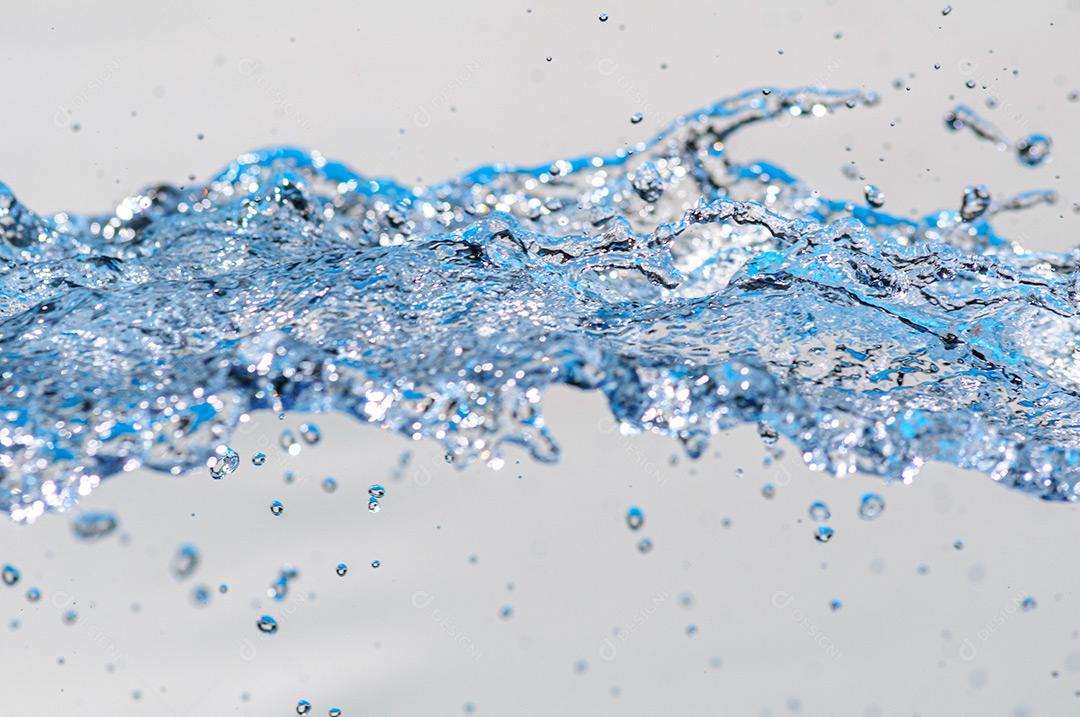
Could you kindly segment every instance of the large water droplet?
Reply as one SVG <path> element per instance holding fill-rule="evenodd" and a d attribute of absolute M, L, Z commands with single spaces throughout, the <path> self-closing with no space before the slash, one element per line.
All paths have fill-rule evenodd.
<path fill-rule="evenodd" d="M 217 455 L 212 459 L 209 467 L 211 476 L 215 479 L 220 479 L 227 475 L 234 473 L 239 465 L 239 454 L 229 446 L 220 446 L 217 451 Z"/>

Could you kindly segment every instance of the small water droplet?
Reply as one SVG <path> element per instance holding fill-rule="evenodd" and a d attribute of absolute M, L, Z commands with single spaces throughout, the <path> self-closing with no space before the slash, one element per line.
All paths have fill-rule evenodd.
<path fill-rule="evenodd" d="M 640 553 L 646 554 L 652 550 L 654 546 L 653 542 L 651 538 L 645 537 L 638 542 L 637 547 Z"/>
<path fill-rule="evenodd" d="M 1028 595 L 1023 598 L 1021 602 L 1021 606 L 1024 611 L 1029 611 L 1033 610 L 1037 607 L 1037 603 L 1036 599 L 1032 596 Z"/>
<path fill-rule="evenodd" d="M 321 483 L 323 490 L 327 493 L 332 493 L 337 490 L 338 484 L 335 478 L 331 477 L 325 477 Z"/>
<path fill-rule="evenodd" d="M 991 201 L 991 197 L 989 189 L 984 185 L 972 185 L 965 188 L 963 195 L 960 213 L 963 220 L 968 222 L 972 221 L 980 216 L 989 208 Z"/>
<path fill-rule="evenodd" d="M 216 453 L 216 457 L 211 460 L 209 468 L 212 478 L 218 480 L 236 471 L 239 465 L 239 454 L 229 446 L 219 446 Z"/>
<path fill-rule="evenodd" d="M 318 444 L 321 439 L 321 433 L 318 427 L 314 424 L 304 423 L 299 428 L 301 436 L 305 443 L 312 445 Z"/>
<path fill-rule="evenodd" d="M 338 576 L 345 576 L 348 571 L 348 566 L 344 563 L 339 563 L 336 568 L 336 572 Z"/>
<path fill-rule="evenodd" d="M 766 483 L 762 486 L 761 491 L 762 495 L 767 499 L 772 499 L 775 495 L 776 491 L 775 486 L 771 483 Z"/>
<path fill-rule="evenodd" d="M 636 112 L 631 115 L 630 120 L 632 124 L 637 124 L 643 121 L 644 115 L 640 112 Z"/>
<path fill-rule="evenodd" d="M 945 16 L 949 15 L 952 11 L 952 7 L 951 5 L 947 5 L 942 9 L 941 13 L 944 17 Z"/>
<path fill-rule="evenodd" d="M 371 496 L 368 501 L 368 508 L 369 512 L 373 513 L 377 513 L 381 510 L 381 506 L 377 498 Z"/>
<path fill-rule="evenodd" d="M 830 609 L 835 612 L 839 610 L 842 606 L 842 601 L 838 599 L 834 599 L 830 601 Z"/>
<path fill-rule="evenodd" d="M 35 587 L 33 587 L 27 590 L 26 596 L 27 600 L 32 603 L 37 602 L 41 599 L 41 593 L 39 589 Z"/>
<path fill-rule="evenodd" d="M 202 585 L 198 585 L 192 589 L 192 599 L 195 605 L 199 607 L 205 606 L 210 602 L 211 592 L 208 586 Z"/>
<path fill-rule="evenodd" d="M 19 582 L 21 575 L 20 571 L 12 565 L 6 563 L 1 570 L 0 568 L 0 578 L 6 586 L 14 586 Z"/>
<path fill-rule="evenodd" d="M 382 499 L 385 495 L 385 487 L 379 484 L 374 484 L 369 487 L 368 492 L 370 496 L 377 499 Z"/>
<path fill-rule="evenodd" d="M 885 195 L 880 188 L 872 184 L 867 184 L 864 188 L 864 196 L 868 204 L 875 208 L 879 208 L 883 206 L 885 202 Z"/>
<path fill-rule="evenodd" d="M 379 568 L 381 564 L 381 562 L 377 559 L 372 561 L 371 566 L 373 568 Z"/>
<path fill-rule="evenodd" d="M 339 717 L 343 714 L 341 709 L 337 708 L 331 708 L 328 712 L 329 717 Z"/>
<path fill-rule="evenodd" d="M 273 515 L 280 516 L 284 511 L 284 506 L 282 502 L 278 500 L 274 500 L 271 504 L 270 509 Z"/>
<path fill-rule="evenodd" d="M 302 448 L 301 444 L 294 433 L 290 430 L 284 430 L 279 436 L 279 445 L 287 454 L 294 456 L 299 454 Z"/>
<path fill-rule="evenodd" d="M 878 518 L 885 508 L 885 500 L 877 493 L 868 492 L 862 496 L 858 512 L 860 517 L 866 520 L 872 520 Z"/>
<path fill-rule="evenodd" d="M 505 605 L 500 608 L 499 612 L 499 616 L 503 619 L 509 619 L 513 613 L 513 609 L 511 605 Z"/>
<path fill-rule="evenodd" d="M 198 566 L 200 561 L 200 553 L 194 545 L 186 544 L 180 547 L 173 559 L 171 566 L 171 571 L 174 577 L 178 579 L 183 579 L 188 577 L 194 573 Z"/>
<path fill-rule="evenodd" d="M 312 705 L 308 700 L 302 699 L 297 702 L 296 709 L 296 713 L 299 715 L 307 715 L 311 713 Z"/>
<path fill-rule="evenodd" d="M 262 615 L 257 622 L 257 627 L 263 634 L 275 634 L 278 629 L 278 623 L 274 618 L 268 615 Z"/>
<path fill-rule="evenodd" d="M 266 463 L 267 457 L 265 453 L 261 452 L 258 452 L 253 455 L 251 460 L 253 465 L 257 466 L 261 466 Z"/>
<path fill-rule="evenodd" d="M 643 511 L 634 505 L 627 510 L 626 519 L 627 524 L 631 530 L 637 530 L 641 528 L 644 523 L 645 519 Z"/>
<path fill-rule="evenodd" d="M 821 501 L 815 501 L 810 506 L 808 511 L 810 518 L 818 522 L 823 522 L 828 520 L 831 516 L 831 511 L 825 503 Z"/>
<path fill-rule="evenodd" d="M 814 535 L 815 538 L 818 542 L 825 543 L 829 542 L 834 536 L 834 530 L 830 527 L 826 525 L 820 525 L 815 528 Z"/>
<path fill-rule="evenodd" d="M 73 609 L 67 611 L 62 614 L 62 619 L 65 624 L 71 625 L 75 623 L 78 619 L 78 612 Z"/>
<path fill-rule="evenodd" d="M 90 541 L 102 539 L 112 533 L 120 523 L 114 513 L 99 511 L 97 512 L 86 512 L 76 517 L 72 524 L 72 529 L 76 537 L 81 540 Z"/>
<path fill-rule="evenodd" d="M 1026 166 L 1033 167 L 1039 166 L 1050 158 L 1052 142 L 1049 137 L 1041 134 L 1031 134 L 1017 141 L 1016 146 L 1017 155 L 1020 162 Z"/>
<path fill-rule="evenodd" d="M 606 13 L 601 13 L 599 16 L 599 21 L 601 22 L 605 22 L 609 19 L 609 15 Z"/>

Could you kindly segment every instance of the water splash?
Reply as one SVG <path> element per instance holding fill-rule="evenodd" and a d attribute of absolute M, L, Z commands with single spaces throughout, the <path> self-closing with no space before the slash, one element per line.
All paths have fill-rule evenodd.
<path fill-rule="evenodd" d="M 1080 494 L 1078 431 L 1080 255 L 1027 252 L 1001 236 L 989 224 L 997 214 L 1054 199 L 1051 192 L 1032 192 L 963 215 L 958 206 L 921 217 L 897 217 L 861 203 L 828 199 L 772 162 L 739 160 L 728 147 L 739 128 L 781 117 L 820 117 L 877 99 L 860 91 L 752 90 L 680 118 L 655 138 L 610 154 L 567 158 L 537 167 L 492 164 L 437 184 L 415 188 L 361 175 L 316 153 L 281 147 L 243 155 L 205 185 L 157 186 L 123 200 L 111 214 L 37 216 L 0 185 L 0 304 L 0 508 L 20 522 L 70 507 L 110 475 L 144 466 L 176 475 L 202 466 L 223 473 L 237 462 L 225 443 L 242 416 L 253 410 L 339 411 L 412 437 L 439 440 L 454 464 L 480 460 L 499 468 L 506 445 L 521 445 L 542 462 L 556 460 L 559 450 L 541 414 L 542 391 L 557 383 L 603 392 L 623 429 L 671 434 L 698 456 L 712 433 L 754 422 L 763 436 L 788 438 L 811 467 L 838 475 L 861 472 L 909 482 L 926 460 L 947 461 L 1048 499 L 1075 500 Z M 299 429 L 306 444 L 318 442 L 317 427 Z"/>

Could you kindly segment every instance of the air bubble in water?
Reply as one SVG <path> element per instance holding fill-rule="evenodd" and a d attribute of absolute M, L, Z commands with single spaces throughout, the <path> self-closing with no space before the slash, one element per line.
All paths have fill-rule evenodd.
<path fill-rule="evenodd" d="M 76 537 L 82 540 L 89 541 L 101 539 L 112 533 L 120 523 L 114 513 L 99 511 L 82 513 L 73 520 L 72 529 Z"/>
<path fill-rule="evenodd" d="M 170 568 L 174 577 L 178 579 L 185 579 L 194 573 L 198 566 L 200 561 L 200 553 L 194 545 L 186 544 L 180 547 L 174 557 Z"/>
<path fill-rule="evenodd" d="M 339 563 L 336 568 L 336 574 L 339 576 L 345 576 L 348 571 L 348 566 L 344 563 Z"/>
<path fill-rule="evenodd" d="M 876 493 L 868 492 L 863 495 L 861 499 L 858 512 L 860 517 L 865 520 L 873 520 L 880 516 L 885 508 L 885 502 L 882 496 Z"/>
<path fill-rule="evenodd" d="M 815 538 L 818 542 L 825 543 L 829 542 L 834 536 L 834 530 L 830 527 L 826 525 L 820 525 L 815 528 L 814 535 Z"/>
<path fill-rule="evenodd" d="M 270 509 L 273 515 L 278 516 L 282 514 L 284 510 L 284 506 L 282 502 L 278 500 L 274 500 L 271 504 Z"/>
<path fill-rule="evenodd" d="M 990 207 L 991 197 L 989 189 L 983 184 L 967 186 L 964 191 L 960 213 L 963 220 L 968 222 L 972 221 L 982 215 Z"/>
<path fill-rule="evenodd" d="M 261 466 L 265 464 L 267 460 L 266 454 L 262 452 L 256 452 L 252 457 L 252 464 L 255 466 Z"/>
<path fill-rule="evenodd" d="M 257 627 L 263 634 L 275 634 L 278 629 L 278 623 L 274 618 L 268 615 L 262 615 L 257 622 Z"/>
<path fill-rule="evenodd" d="M 220 446 L 217 451 L 217 456 L 211 460 L 210 467 L 210 474 L 215 479 L 220 479 L 227 475 L 234 473 L 237 469 L 239 465 L 239 454 L 229 446 Z"/>
<path fill-rule="evenodd" d="M 644 512 L 636 506 L 633 506 L 628 509 L 626 516 L 626 521 L 631 530 L 637 530 L 641 528 L 645 520 Z"/>
<path fill-rule="evenodd" d="M 875 208 L 879 208 L 883 206 L 885 202 L 885 195 L 880 188 L 873 184 L 867 184 L 864 188 L 864 196 L 868 204 Z"/>
<path fill-rule="evenodd" d="M 321 433 L 318 427 L 314 424 L 304 423 L 299 428 L 301 436 L 304 442 L 310 445 L 316 445 L 321 439 Z"/>
<path fill-rule="evenodd" d="M 823 522 L 828 520 L 831 516 L 831 512 L 826 504 L 821 501 L 815 501 L 810 506 L 808 511 L 810 518 L 818 522 Z"/>
<path fill-rule="evenodd" d="M 6 563 L 0 571 L 0 579 L 6 586 L 13 586 L 19 582 L 21 575 L 20 571 L 12 565 Z"/>

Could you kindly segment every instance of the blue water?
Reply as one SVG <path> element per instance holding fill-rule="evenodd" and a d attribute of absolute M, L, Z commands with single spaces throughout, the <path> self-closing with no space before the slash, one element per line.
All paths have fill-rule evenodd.
<path fill-rule="evenodd" d="M 1054 199 L 1043 191 L 999 200 L 985 187 L 970 187 L 963 201 L 923 217 L 896 216 L 859 201 L 827 199 L 774 163 L 742 160 L 729 146 L 740 127 L 782 116 L 819 117 L 875 101 L 863 92 L 756 89 L 685 116 L 648 142 L 609 154 L 585 155 L 535 167 L 492 164 L 432 186 L 407 187 L 392 180 L 367 177 L 313 152 L 279 147 L 243 155 L 203 185 L 154 187 L 122 200 L 114 213 L 92 216 L 34 214 L 0 184 L 0 507 L 20 522 L 71 506 L 107 476 L 141 467 L 205 479 L 242 415 L 253 410 L 342 412 L 413 437 L 439 441 L 454 464 L 480 460 L 498 468 L 507 444 L 523 445 L 538 461 L 556 460 L 559 426 L 546 426 L 540 409 L 544 390 L 557 383 L 602 392 L 624 428 L 674 435 L 696 456 L 716 431 L 751 422 L 768 442 L 784 436 L 810 466 L 839 476 L 857 472 L 909 482 L 929 459 L 982 471 L 999 482 L 1054 501 L 1080 498 L 1078 255 L 1026 252 L 993 229 L 996 214 Z"/>

